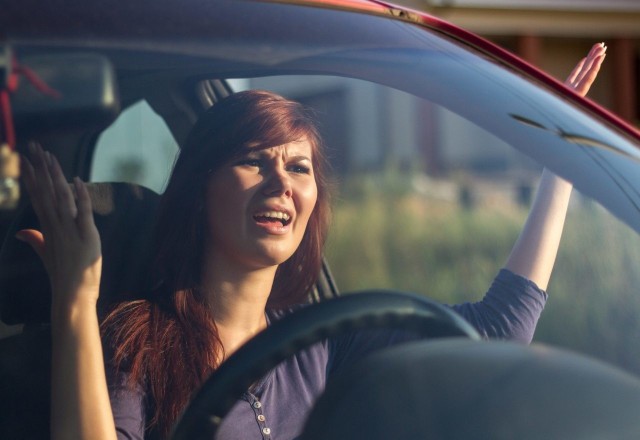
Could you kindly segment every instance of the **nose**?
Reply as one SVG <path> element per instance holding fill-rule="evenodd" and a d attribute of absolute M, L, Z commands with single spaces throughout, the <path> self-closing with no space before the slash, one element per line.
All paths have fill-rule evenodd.
<path fill-rule="evenodd" d="M 268 176 L 263 188 L 263 194 L 273 197 L 281 197 L 283 196 L 288 198 L 292 196 L 292 186 L 290 177 L 286 171 L 287 170 L 275 169 Z"/>

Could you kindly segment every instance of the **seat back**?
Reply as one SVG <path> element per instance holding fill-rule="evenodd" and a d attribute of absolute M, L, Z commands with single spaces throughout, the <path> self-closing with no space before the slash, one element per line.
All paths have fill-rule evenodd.
<path fill-rule="evenodd" d="M 51 300 L 49 281 L 42 262 L 29 245 L 16 239 L 14 234 L 21 229 L 39 229 L 38 220 L 30 204 L 26 203 L 16 215 L 0 251 L 0 319 L 7 324 L 25 324 L 23 333 L 0 340 L 0 438 L 22 439 L 47 438 L 49 430 L 51 345 L 49 328 Z M 103 265 L 98 311 L 102 315 L 113 303 L 142 297 L 148 290 L 150 278 L 150 259 L 153 221 L 159 200 L 158 194 L 141 186 L 123 183 L 94 183 L 88 185 L 93 207 L 95 222 L 101 237 Z M 325 263 L 319 281 L 311 293 L 312 299 L 316 301 L 336 296 L 337 290 Z"/>
<path fill-rule="evenodd" d="M 145 290 L 149 272 L 150 245 L 153 221 L 159 197 L 155 192 L 140 186 L 124 183 L 94 183 L 88 185 L 93 206 L 95 223 L 101 235 L 103 258 L 103 274 L 101 282 L 101 293 L 98 307 L 101 312 L 115 302 L 138 297 Z M 7 324 L 35 324 L 48 323 L 50 319 L 51 292 L 47 275 L 41 261 L 29 245 L 16 239 L 14 234 L 21 229 L 30 228 L 39 229 L 39 223 L 31 206 L 28 202 L 17 215 L 0 250 L 0 319 Z"/>
<path fill-rule="evenodd" d="M 14 234 L 20 229 L 40 227 L 31 205 L 27 203 L 18 213 L 0 250 L 0 318 L 7 324 L 25 324 L 22 334 L 0 339 L 0 438 L 23 439 L 49 438 L 51 340 L 49 323 L 50 319 L 51 292 L 47 275 L 39 258 L 29 245 L 16 239 Z M 157 194 L 143 187 L 124 183 L 95 183 L 88 186 L 93 206 L 95 222 L 101 236 L 103 257 L 103 272 L 98 310 L 102 313 L 113 303 L 142 296 L 147 289 L 153 219 L 159 199 Z"/>

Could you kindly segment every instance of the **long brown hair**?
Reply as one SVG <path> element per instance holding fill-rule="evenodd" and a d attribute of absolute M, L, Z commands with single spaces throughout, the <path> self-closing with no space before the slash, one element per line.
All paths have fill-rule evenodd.
<path fill-rule="evenodd" d="M 169 183 L 160 203 L 155 232 L 156 240 L 153 288 L 147 299 L 119 304 L 103 321 L 103 332 L 112 352 L 116 367 L 129 373 L 129 386 L 144 386 L 151 405 L 149 426 L 166 436 L 193 392 L 218 365 L 223 356 L 223 349 L 209 307 L 199 289 L 200 285 L 206 220 L 204 205 L 206 184 L 211 174 L 245 148 L 267 148 L 306 138 L 313 147 L 312 161 L 318 192 L 317 202 L 300 245 L 293 255 L 278 267 L 268 303 L 268 307 L 282 307 L 306 301 L 306 297 L 320 271 L 323 247 L 329 222 L 329 200 L 326 165 L 321 138 L 312 117 L 302 105 L 267 91 L 247 91 L 231 95 L 217 103 L 201 116 L 189 135 L 176 163 Z"/>

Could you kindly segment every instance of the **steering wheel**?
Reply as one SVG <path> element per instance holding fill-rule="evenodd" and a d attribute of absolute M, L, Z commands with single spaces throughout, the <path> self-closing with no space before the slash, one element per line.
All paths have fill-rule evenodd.
<path fill-rule="evenodd" d="M 427 338 L 456 337 L 481 339 L 471 325 L 449 308 L 420 296 L 407 293 L 377 290 L 345 295 L 339 298 L 308 306 L 279 320 L 257 335 L 233 354 L 208 378 L 187 407 L 174 429 L 172 440 L 212 439 L 224 417 L 250 385 L 291 355 L 329 337 L 341 335 L 355 330 L 389 328 L 409 330 Z"/>

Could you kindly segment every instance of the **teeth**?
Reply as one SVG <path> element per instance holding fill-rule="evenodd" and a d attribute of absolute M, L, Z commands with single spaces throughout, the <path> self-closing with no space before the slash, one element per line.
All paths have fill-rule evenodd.
<path fill-rule="evenodd" d="M 266 212 L 262 212 L 255 215 L 258 217 L 263 217 L 279 219 L 283 220 L 288 221 L 290 217 L 287 213 L 276 211 L 268 211 Z"/>

